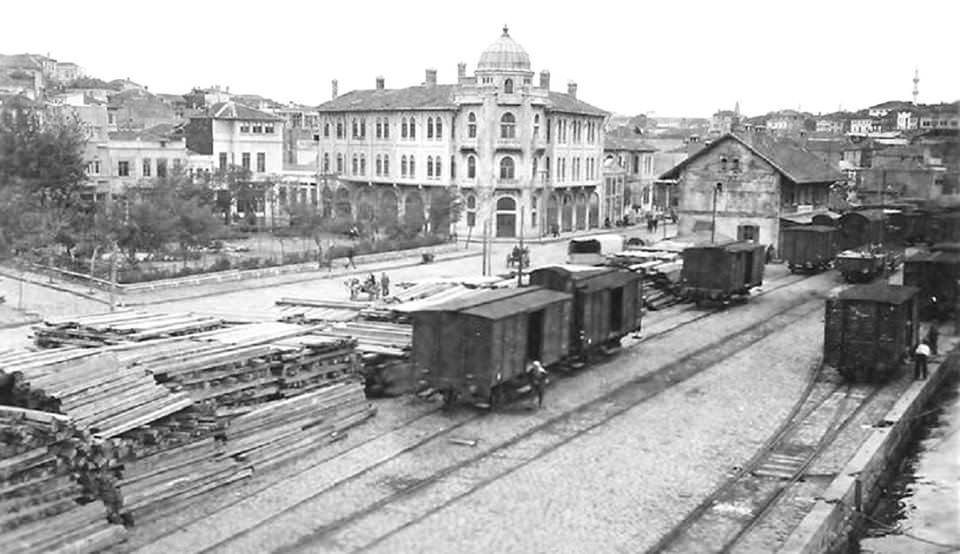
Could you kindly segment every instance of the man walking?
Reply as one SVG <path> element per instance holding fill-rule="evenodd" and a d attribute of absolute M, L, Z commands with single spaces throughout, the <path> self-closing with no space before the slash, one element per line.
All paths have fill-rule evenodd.
<path fill-rule="evenodd" d="M 390 281 L 388 275 L 384 271 L 381 276 L 381 280 L 380 284 L 381 286 L 382 298 L 386 299 L 389 295 L 389 289 Z"/>
<path fill-rule="evenodd" d="M 927 361 L 931 351 L 929 346 L 925 342 L 921 342 L 917 347 L 914 353 L 915 366 L 914 373 L 914 380 L 927 379 Z"/>
<path fill-rule="evenodd" d="M 542 408 L 543 397 L 547 379 L 547 371 L 538 360 L 534 360 L 528 366 L 527 371 L 531 386 L 537 396 L 538 408 Z"/>
<path fill-rule="evenodd" d="M 355 253 L 355 249 L 353 245 L 350 245 L 347 252 L 348 262 L 346 266 L 347 268 L 351 267 L 355 269 L 357 267 L 354 261 Z"/>

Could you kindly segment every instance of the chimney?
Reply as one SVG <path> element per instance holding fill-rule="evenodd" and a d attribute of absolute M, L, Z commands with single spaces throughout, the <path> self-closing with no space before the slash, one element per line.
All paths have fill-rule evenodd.
<path fill-rule="evenodd" d="M 376 78 L 376 83 L 375 88 L 378 90 L 383 90 L 385 87 L 385 80 L 383 76 L 379 76 L 377 77 Z"/>
<path fill-rule="evenodd" d="M 458 83 L 462 83 L 465 79 L 466 75 L 466 64 L 462 62 L 457 64 L 458 70 L 457 74 L 458 76 Z"/>
<path fill-rule="evenodd" d="M 550 72 L 547 70 L 542 70 L 540 73 L 540 88 L 549 90 L 550 86 Z"/>
<path fill-rule="evenodd" d="M 437 84 L 437 70 L 433 69 L 426 69 L 425 74 L 425 85 L 429 87 L 436 86 Z"/>
<path fill-rule="evenodd" d="M 335 79 L 331 81 L 331 95 L 332 99 L 333 99 L 337 98 L 338 94 L 338 81 Z"/>
<path fill-rule="evenodd" d="M 572 96 L 572 97 L 576 98 L 577 94 L 577 84 L 578 83 L 570 81 L 572 82 L 568 82 L 568 88 L 567 86 L 568 95 Z"/>

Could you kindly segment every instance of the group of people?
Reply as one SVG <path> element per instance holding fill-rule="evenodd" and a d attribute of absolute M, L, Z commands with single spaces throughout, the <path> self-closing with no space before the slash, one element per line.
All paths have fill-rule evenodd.
<path fill-rule="evenodd" d="M 938 349 L 939 329 L 935 323 L 929 329 L 927 335 L 920 343 L 913 352 L 914 364 L 914 380 L 926 379 L 928 372 L 928 358 L 938 353 Z"/>
<path fill-rule="evenodd" d="M 371 272 L 366 279 L 361 283 L 360 279 L 355 277 L 347 280 L 345 284 L 349 291 L 351 300 L 356 300 L 362 292 L 369 295 L 370 300 L 388 297 L 390 292 L 390 280 L 388 275 L 384 271 L 379 280 Z"/>

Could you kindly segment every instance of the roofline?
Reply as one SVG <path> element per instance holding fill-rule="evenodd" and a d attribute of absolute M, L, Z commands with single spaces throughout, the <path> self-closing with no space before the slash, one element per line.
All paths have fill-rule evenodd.
<path fill-rule="evenodd" d="M 685 167 L 695 159 L 710 150 L 725 139 L 729 137 L 735 140 L 772 166 L 774 169 L 784 177 L 797 184 L 805 184 L 830 183 L 839 181 L 842 178 L 823 180 L 810 180 L 798 181 L 775 162 L 769 158 L 749 143 L 733 133 L 726 133 L 712 142 L 686 158 L 677 165 L 660 175 L 658 179 L 662 180 L 671 179 L 675 179 L 679 176 L 674 177 L 670 177 L 671 174 Z"/>
<path fill-rule="evenodd" d="M 325 109 L 319 106 L 314 109 L 319 113 L 359 112 L 380 112 L 403 111 L 456 111 L 458 106 L 442 107 L 400 107 L 378 108 L 351 108 L 353 107 L 334 109 Z"/>

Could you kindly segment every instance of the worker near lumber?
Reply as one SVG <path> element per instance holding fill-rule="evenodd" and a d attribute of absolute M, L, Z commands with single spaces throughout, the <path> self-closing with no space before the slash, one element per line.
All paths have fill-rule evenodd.
<path fill-rule="evenodd" d="M 927 362 L 931 352 L 930 348 L 925 342 L 921 342 L 914 351 L 914 359 L 915 363 L 914 374 L 914 380 L 927 379 Z"/>
<path fill-rule="evenodd" d="M 357 267 L 354 260 L 355 254 L 355 248 L 352 244 L 348 248 L 347 255 L 348 261 L 346 266 L 347 268 L 351 267 L 355 269 Z"/>
<path fill-rule="evenodd" d="M 939 330 L 937 324 L 933 323 L 930 327 L 926 336 L 925 342 L 929 345 L 932 355 L 936 356 L 938 353 L 938 348 Z"/>
<path fill-rule="evenodd" d="M 389 289 L 390 281 L 388 275 L 384 271 L 381 276 L 380 284 L 381 288 L 382 298 L 387 298 L 389 295 Z"/>
<path fill-rule="evenodd" d="M 530 383 L 537 397 L 538 408 L 542 408 L 543 397 L 547 379 L 547 371 L 538 360 L 534 360 L 527 366 L 527 372 Z"/>

